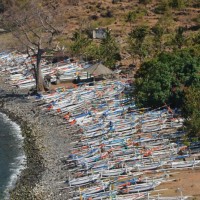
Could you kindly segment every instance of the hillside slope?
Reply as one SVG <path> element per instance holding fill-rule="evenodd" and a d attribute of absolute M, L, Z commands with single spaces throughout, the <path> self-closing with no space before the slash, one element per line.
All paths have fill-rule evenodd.
<path fill-rule="evenodd" d="M 151 28 L 159 23 L 167 27 L 168 33 L 170 35 L 174 34 L 175 29 L 179 27 L 183 27 L 187 30 L 185 34 L 191 36 L 196 34 L 200 27 L 200 7 L 198 0 L 188 1 L 181 1 L 186 2 L 185 5 L 166 6 L 166 2 L 174 1 L 172 0 L 153 0 L 146 4 L 138 3 L 142 0 L 119 0 L 115 2 L 117 3 L 112 3 L 112 0 L 103 0 L 99 1 L 93 0 L 71 1 L 69 0 L 65 5 L 67 9 L 65 21 L 66 21 L 66 27 L 65 33 L 68 39 L 72 38 L 72 33 L 76 30 L 92 30 L 99 27 L 111 29 L 111 32 L 115 37 L 121 47 L 121 53 L 123 59 L 129 56 L 125 49 L 128 35 L 135 26 L 145 25 Z M 129 16 L 133 12 L 133 17 L 131 20 Z"/>
<path fill-rule="evenodd" d="M 79 30 L 86 30 L 90 32 L 96 28 L 108 28 L 119 44 L 122 60 L 130 56 L 127 52 L 127 39 L 129 34 L 135 27 L 143 25 L 148 26 L 150 29 L 159 23 L 166 28 L 165 41 L 170 37 L 172 37 L 175 31 L 179 27 L 184 27 L 185 31 L 184 34 L 191 38 L 200 30 L 200 4 L 199 0 L 192 0 L 188 1 L 184 0 L 97 0 L 49 0 L 44 3 L 58 3 L 65 7 L 65 16 L 63 20 L 66 25 L 66 28 L 64 34 L 60 39 L 59 44 L 66 47 L 70 44 L 74 31 Z M 130 61 L 122 63 L 125 64 L 131 63 L 131 59 Z M 1 42 L 5 42 L 4 38 Z"/>

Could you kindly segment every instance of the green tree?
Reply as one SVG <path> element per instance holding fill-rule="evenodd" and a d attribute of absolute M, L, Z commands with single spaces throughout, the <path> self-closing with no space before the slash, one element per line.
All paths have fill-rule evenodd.
<path fill-rule="evenodd" d="M 137 17 L 137 16 L 136 12 L 132 11 L 129 11 L 125 17 L 125 21 L 131 24 L 129 25 L 132 26 L 132 24 L 136 21 Z"/>
<path fill-rule="evenodd" d="M 184 46 L 186 42 L 186 38 L 184 34 L 184 28 L 182 27 L 178 27 L 176 30 L 175 36 L 172 38 L 171 44 L 176 48 L 180 49 Z"/>
<path fill-rule="evenodd" d="M 195 38 L 194 36 L 193 40 L 194 45 L 200 45 L 200 30 L 197 34 L 196 36 L 195 34 Z"/>
<path fill-rule="evenodd" d="M 200 138 L 200 100 L 200 88 L 196 87 L 189 87 L 186 92 L 185 97 L 184 105 L 182 109 L 183 110 L 183 114 L 185 118 L 186 119 L 184 125 L 185 123 L 186 129 L 187 131 L 190 136 L 198 136 L 196 137 Z"/>
<path fill-rule="evenodd" d="M 130 23 L 130 26 L 133 26 L 131 25 L 139 19 L 142 19 L 147 13 L 147 11 L 144 7 L 140 6 L 139 7 L 138 6 L 136 10 L 136 8 L 133 10 L 128 12 L 125 17 L 125 21 Z"/>
<path fill-rule="evenodd" d="M 169 4 L 169 0 L 161 0 L 158 4 L 157 6 L 154 10 L 154 12 L 158 14 L 162 14 L 169 11 L 170 7 Z"/>
<path fill-rule="evenodd" d="M 136 75 L 135 88 L 135 96 L 136 104 L 140 107 L 145 107 L 147 106 L 156 107 L 165 103 L 170 95 L 170 91 L 172 78 L 172 73 L 169 69 L 168 71 L 168 66 L 169 65 L 161 63 L 158 59 L 154 59 L 152 60 L 144 63 L 139 70 Z"/>
<path fill-rule="evenodd" d="M 139 26 L 135 28 L 130 34 L 131 37 L 136 39 L 138 43 L 142 43 L 147 35 L 148 35 L 149 31 L 149 30 L 148 26 Z"/>
<path fill-rule="evenodd" d="M 176 9 L 180 9 L 178 10 L 185 8 L 187 4 L 188 0 L 171 0 L 170 5 L 172 7 Z"/>
<path fill-rule="evenodd" d="M 83 54 L 84 54 L 86 48 L 91 44 L 91 40 L 88 38 L 86 34 L 85 34 L 81 31 L 76 31 L 73 33 L 72 42 L 70 46 L 70 50 L 73 55 L 79 56 Z"/>
<path fill-rule="evenodd" d="M 153 28 L 152 26 L 152 31 L 154 35 L 154 42 L 155 50 L 154 50 L 156 53 L 157 54 L 161 52 L 162 50 L 162 41 L 163 43 L 162 39 L 165 32 L 164 26 L 163 28 L 160 24 L 156 24 Z"/>
<path fill-rule="evenodd" d="M 139 0 L 140 5 L 141 4 L 144 4 L 145 6 L 151 3 L 153 1 L 151 0 Z"/>
<path fill-rule="evenodd" d="M 103 38 L 100 44 L 99 49 L 100 60 L 107 66 L 111 68 L 113 68 L 115 66 L 116 62 L 120 60 L 119 46 L 118 45 L 115 39 L 111 34 L 110 31 L 106 31 L 106 35 L 105 38 Z"/>
<path fill-rule="evenodd" d="M 146 45 L 144 45 L 144 41 L 146 37 L 149 33 L 149 27 L 147 26 L 142 26 L 144 25 L 140 26 L 139 26 L 132 30 L 130 34 L 129 33 L 128 42 L 128 50 L 129 52 L 132 56 L 134 58 L 138 57 L 140 60 L 141 62 L 148 54 L 148 49 Z"/>
<path fill-rule="evenodd" d="M 93 41 L 92 43 L 88 45 L 85 49 L 84 54 L 83 54 L 86 60 L 100 60 L 101 58 L 99 46 L 95 43 Z"/>
<path fill-rule="evenodd" d="M 105 38 L 102 39 L 99 44 L 98 44 L 94 42 L 90 39 L 89 40 L 88 35 L 81 31 L 75 31 L 72 38 L 72 42 L 70 46 L 70 50 L 73 55 L 79 56 L 83 56 L 85 59 L 90 60 L 97 60 L 103 62 L 106 66 L 111 67 L 111 68 L 115 66 L 116 61 L 120 60 L 119 47 L 115 40 L 115 38 L 111 35 L 110 31 L 106 31 L 106 33 Z"/>
<path fill-rule="evenodd" d="M 135 89 L 136 103 L 140 106 L 147 106 L 154 107 L 161 106 L 165 103 L 170 104 L 174 106 L 180 107 L 183 103 L 184 93 L 184 89 L 192 85 L 199 85 L 200 79 L 198 75 L 200 71 L 200 60 L 198 56 L 196 56 L 190 51 L 183 50 L 171 53 L 161 53 L 158 57 L 144 63 L 143 63 L 141 67 L 138 71 L 135 77 L 136 78 L 135 85 Z"/>

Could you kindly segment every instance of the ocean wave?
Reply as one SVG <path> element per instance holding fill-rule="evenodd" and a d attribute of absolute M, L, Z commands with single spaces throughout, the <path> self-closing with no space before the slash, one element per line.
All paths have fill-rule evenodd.
<path fill-rule="evenodd" d="M 22 135 L 21 129 L 19 125 L 12 121 L 7 115 L 0 113 L 0 117 L 2 120 L 4 124 L 8 125 L 11 131 L 10 132 L 14 137 L 16 141 L 15 141 L 18 147 L 19 152 L 18 153 L 17 157 L 14 160 L 14 162 L 10 163 L 10 175 L 8 183 L 6 184 L 6 188 L 4 191 L 4 199 L 7 200 L 9 199 L 9 191 L 13 189 L 23 169 L 24 170 L 26 167 L 26 157 L 23 148 L 23 144 L 24 138 Z"/>
<path fill-rule="evenodd" d="M 13 189 L 14 188 L 17 181 L 19 177 L 19 176 L 24 169 L 25 169 L 26 165 L 26 159 L 25 155 L 23 155 L 16 158 L 16 160 L 17 162 L 15 163 L 13 163 L 13 167 L 14 167 L 16 163 L 18 167 L 16 168 L 12 168 L 9 170 L 12 171 L 11 175 L 9 179 L 9 181 L 4 192 L 5 196 L 5 200 L 8 200 L 9 198 L 9 191 Z"/>
<path fill-rule="evenodd" d="M 13 135 L 17 138 L 15 139 L 21 140 L 23 144 L 24 137 L 22 135 L 20 126 L 16 123 L 11 120 L 6 114 L 2 113 L 0 113 L 0 117 L 1 117 L 3 122 L 6 124 L 7 124 L 11 127 Z"/>

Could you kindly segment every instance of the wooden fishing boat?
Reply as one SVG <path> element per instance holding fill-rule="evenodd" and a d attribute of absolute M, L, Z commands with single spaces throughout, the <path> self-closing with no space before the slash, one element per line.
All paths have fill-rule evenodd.
<path fill-rule="evenodd" d="M 82 198 L 85 200 L 91 200 L 89 199 L 96 200 L 109 199 L 116 196 L 117 192 L 118 191 L 104 191 L 106 192 L 93 193 L 95 194 L 82 195 Z"/>
<path fill-rule="evenodd" d="M 149 194 L 145 193 L 139 193 L 135 194 L 130 194 L 120 195 L 116 195 L 116 200 L 144 200 L 148 198 L 147 195 Z"/>
<path fill-rule="evenodd" d="M 186 200 L 191 198 L 187 196 L 183 196 L 171 197 L 163 197 L 159 195 L 155 196 L 150 196 L 149 195 L 148 200 Z"/>
<path fill-rule="evenodd" d="M 171 162 L 171 167 L 174 168 L 184 168 L 191 167 L 195 167 L 195 166 L 200 164 L 200 160 L 194 160 L 190 161 L 183 161 L 175 162 Z"/>
<path fill-rule="evenodd" d="M 102 177 L 105 177 L 118 176 L 123 174 L 126 173 L 127 169 L 123 168 L 121 168 L 119 169 L 105 170 L 102 171 L 101 174 Z"/>
<path fill-rule="evenodd" d="M 165 164 L 163 163 L 153 163 L 151 164 L 144 164 L 142 165 L 138 164 L 134 166 L 136 167 L 132 170 L 139 171 L 144 171 L 157 169 L 163 166 Z"/>
<path fill-rule="evenodd" d="M 160 184 L 162 182 L 152 182 L 148 183 L 144 183 L 135 185 L 127 186 L 126 188 L 122 189 L 121 188 L 118 192 L 122 194 L 136 193 L 149 191 L 152 190 Z"/>
<path fill-rule="evenodd" d="M 87 184 L 96 182 L 100 177 L 100 174 L 95 174 L 97 175 L 91 175 L 78 178 L 75 178 L 67 181 L 66 183 L 67 183 L 71 186 L 80 186 L 85 185 Z"/>
<path fill-rule="evenodd" d="M 104 191 L 107 190 L 110 184 L 109 182 L 105 183 L 102 182 L 102 183 L 89 187 L 83 189 L 79 189 L 79 191 L 74 192 L 74 196 L 80 196 L 78 195 L 85 196 L 90 196 L 92 194 L 99 193 Z"/>

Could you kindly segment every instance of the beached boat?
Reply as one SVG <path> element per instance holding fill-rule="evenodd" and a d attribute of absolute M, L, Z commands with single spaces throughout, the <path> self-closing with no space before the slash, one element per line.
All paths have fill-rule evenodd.
<path fill-rule="evenodd" d="M 92 194 L 99 193 L 104 191 L 107 190 L 110 184 L 109 182 L 105 183 L 102 182 L 102 183 L 86 188 L 82 189 L 77 190 L 79 191 L 74 192 L 74 195 L 77 196 L 81 195 L 84 196 L 90 196 Z"/>
<path fill-rule="evenodd" d="M 101 172 L 101 176 L 103 177 L 118 176 L 123 174 L 127 172 L 127 169 L 123 168 L 125 169 L 121 168 L 119 169 L 114 169 L 108 170 L 104 170 Z"/>
<path fill-rule="evenodd" d="M 98 200 L 107 199 L 114 198 L 116 196 L 117 192 L 118 191 L 104 191 L 106 192 L 102 192 L 91 194 L 85 195 L 81 195 L 81 199 L 82 198 L 85 200 L 90 200 L 90 199 L 94 200 Z"/>
<path fill-rule="evenodd" d="M 138 193 L 136 194 L 130 194 L 120 195 L 116 195 L 116 200 L 144 200 L 148 198 L 148 194 L 146 193 Z"/>
<path fill-rule="evenodd" d="M 135 185 L 127 186 L 126 188 L 122 189 L 121 188 L 118 192 L 122 194 L 135 193 L 144 192 L 152 190 L 160 184 L 162 182 L 152 182 L 148 183 L 144 183 Z"/>
<path fill-rule="evenodd" d="M 78 186 L 85 185 L 87 184 L 96 182 L 100 177 L 100 174 L 95 174 L 97 175 L 91 175 L 78 178 L 75 178 L 70 180 L 65 183 L 67 183 L 71 186 Z"/>
<path fill-rule="evenodd" d="M 195 166 L 200 164 L 200 160 L 193 160 L 189 161 L 183 161 L 175 162 L 171 162 L 171 167 L 174 168 L 184 168 L 191 167 L 195 167 Z"/>

